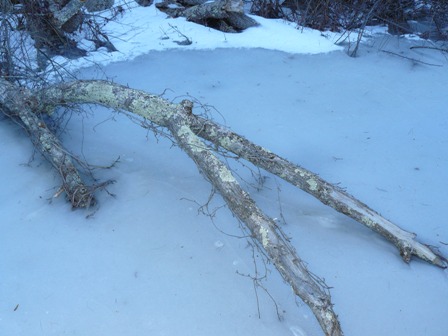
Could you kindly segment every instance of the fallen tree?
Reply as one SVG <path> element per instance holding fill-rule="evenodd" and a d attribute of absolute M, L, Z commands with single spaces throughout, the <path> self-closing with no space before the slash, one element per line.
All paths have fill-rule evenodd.
<path fill-rule="evenodd" d="M 416 240 L 416 235 L 403 230 L 383 217 L 363 203 L 339 188 L 325 181 L 313 173 L 278 156 L 224 127 L 193 113 L 193 102 L 185 100 L 178 104 L 172 103 L 158 96 L 106 81 L 78 81 L 56 84 L 32 91 L 25 88 L 20 88 L 0 78 L 0 109 L 7 115 L 21 122 L 30 135 L 37 148 L 51 163 L 60 174 L 62 181 L 61 191 L 65 192 L 73 207 L 84 208 L 93 204 L 95 187 L 87 186 L 82 180 L 68 153 L 63 146 L 47 127 L 42 116 L 53 112 L 56 107 L 77 104 L 97 104 L 139 116 L 155 126 L 168 129 L 173 139 L 191 158 L 206 178 L 221 195 L 232 212 L 247 226 L 252 236 L 264 250 L 283 278 L 292 288 L 295 294 L 301 298 L 311 309 L 319 322 L 325 334 L 334 336 L 343 334 L 326 286 L 311 273 L 286 239 L 282 229 L 258 207 L 247 192 L 243 190 L 229 169 L 215 154 L 217 148 L 233 153 L 239 158 L 245 159 L 309 193 L 328 205 L 363 224 L 383 236 L 397 247 L 404 261 L 409 263 L 413 255 L 434 265 L 445 268 L 448 264 L 447 259 L 429 247 Z"/>
<path fill-rule="evenodd" d="M 243 6 L 243 1 L 239 0 L 218 0 L 214 1 L 200 0 L 164 0 L 156 4 L 156 7 L 163 12 L 174 18 L 180 17 L 184 17 L 189 21 L 204 25 L 224 32 L 235 33 L 254 26 L 259 25 L 256 21 L 245 14 Z"/>
<path fill-rule="evenodd" d="M 2 16 L 0 28 L 13 31 L 14 36 L 11 44 L 16 45 L 19 33 L 25 39 L 30 36 L 33 40 L 40 68 L 44 69 L 53 55 L 63 55 L 68 58 L 77 58 L 86 55 L 87 51 L 78 45 L 81 36 L 89 40 L 95 44 L 95 48 L 105 47 L 109 51 L 116 51 L 106 34 L 102 30 L 101 20 L 97 14 L 109 10 L 103 20 L 109 21 L 114 19 L 119 11 L 119 6 L 114 7 L 114 0 L 49 0 L 45 1 L 39 0 L 0 0 L 0 12 Z M 21 57 L 16 53 L 20 60 L 15 62 L 16 66 L 23 65 L 23 58 L 30 58 L 29 54 Z M 14 54 L 15 48 L 7 48 L 2 44 L 2 54 L 9 52 Z M 3 34 L 0 40 L 9 42 L 11 31 Z M 26 31 L 26 37 L 22 33 Z"/>

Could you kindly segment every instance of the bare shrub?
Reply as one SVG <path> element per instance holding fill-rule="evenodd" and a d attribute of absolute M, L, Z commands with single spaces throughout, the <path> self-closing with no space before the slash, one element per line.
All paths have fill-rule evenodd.
<path fill-rule="evenodd" d="M 444 0 L 339 0 L 332 1 L 328 0 L 252 0 L 251 5 L 251 13 L 268 18 L 283 18 L 295 22 L 299 25 L 323 31 L 327 30 L 339 32 L 363 28 L 368 25 L 386 24 L 390 34 L 401 34 L 414 33 L 426 37 L 446 40 L 448 36 L 448 2 Z M 420 25 L 409 24 L 416 20 Z M 425 29 L 421 30 L 423 25 Z"/>

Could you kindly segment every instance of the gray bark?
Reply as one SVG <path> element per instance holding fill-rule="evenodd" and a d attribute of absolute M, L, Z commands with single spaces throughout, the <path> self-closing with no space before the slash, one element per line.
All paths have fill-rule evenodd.
<path fill-rule="evenodd" d="M 298 165 L 294 164 L 270 151 L 249 141 L 243 137 L 211 121 L 198 116 L 190 116 L 190 123 L 193 131 L 203 138 L 247 160 L 257 166 L 276 175 L 319 199 L 322 203 L 331 207 L 373 230 L 394 244 L 405 262 L 409 264 L 412 255 L 440 267 L 446 267 L 447 263 L 445 258 L 439 255 L 429 247 L 416 240 L 416 234 L 405 231 L 385 218 L 375 211 L 343 190 L 327 182 L 315 174 Z"/>
<path fill-rule="evenodd" d="M 272 219 L 265 215 L 258 207 L 247 192 L 243 190 L 231 172 L 214 154 L 211 149 L 196 136 L 190 127 L 189 113 L 180 107 L 177 112 L 169 119 L 168 128 L 181 148 L 187 153 L 196 164 L 200 170 L 220 193 L 233 213 L 245 224 L 252 234 L 267 253 L 270 259 L 286 282 L 290 284 L 295 294 L 301 298 L 312 310 L 326 335 L 343 335 L 337 316 L 333 311 L 330 297 L 320 283 L 315 281 L 292 246 L 284 239 L 285 235 Z"/>
<path fill-rule="evenodd" d="M 153 2 L 153 0 L 136 0 L 137 4 L 138 4 L 143 7 L 145 7 L 150 6 Z"/>
<path fill-rule="evenodd" d="M 35 113 L 40 107 L 32 93 L 24 88 L 19 89 L 8 82 L 0 79 L 0 107 L 9 117 L 18 118 L 28 133 L 38 151 L 44 155 L 60 175 L 62 182 L 61 190 L 65 191 L 68 199 L 74 208 L 86 208 L 95 203 L 95 200 L 90 188 L 83 182 L 78 171 L 73 163 L 69 154 L 58 139 L 48 128 L 43 120 Z"/>
<path fill-rule="evenodd" d="M 184 16 L 190 21 L 197 21 L 205 18 L 209 18 L 220 19 L 227 18 L 229 12 L 243 13 L 242 2 L 238 0 L 219 0 L 212 2 L 208 2 L 188 8 L 184 10 L 182 16 Z"/>
<path fill-rule="evenodd" d="M 85 8 L 88 10 L 86 11 L 93 12 L 102 11 L 111 8 L 114 4 L 114 0 L 89 0 L 85 1 Z"/>
<path fill-rule="evenodd" d="M 59 1 L 49 0 L 49 8 L 53 15 L 53 22 L 56 28 L 60 28 L 68 21 L 79 12 L 79 11 L 84 5 L 84 1 L 75 0 L 71 0 L 67 3 L 61 8 Z"/>
<path fill-rule="evenodd" d="M 71 0 L 67 2 L 62 6 L 60 5 L 60 1 L 50 0 L 49 3 L 49 7 L 53 15 L 53 22 L 56 27 L 60 28 L 71 19 L 79 13 L 80 9 L 84 6 L 90 12 L 94 12 L 104 10 L 112 7 L 114 3 L 114 0 L 89 0 L 85 1 L 75 0 Z"/>
<path fill-rule="evenodd" d="M 202 0 L 164 0 L 163 2 L 156 4 L 157 8 L 173 17 L 183 16 L 189 21 L 206 25 L 214 24 L 213 28 L 215 28 L 227 32 L 235 32 L 243 30 L 250 27 L 257 26 L 257 22 L 244 14 L 243 3 L 241 0 L 218 0 L 210 2 L 206 2 Z M 214 20 L 216 22 L 211 22 L 210 20 Z"/>
<path fill-rule="evenodd" d="M 235 12 L 228 12 L 228 16 L 227 20 L 229 23 L 229 25 L 236 29 L 238 31 L 243 30 L 250 27 L 254 27 L 258 25 L 258 24 L 255 20 L 248 16 L 243 13 Z"/>

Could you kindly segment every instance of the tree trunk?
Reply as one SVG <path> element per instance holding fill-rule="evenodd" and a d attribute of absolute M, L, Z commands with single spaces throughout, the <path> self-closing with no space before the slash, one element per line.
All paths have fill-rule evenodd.
<path fill-rule="evenodd" d="M 174 140 L 192 159 L 207 179 L 220 193 L 232 212 L 246 225 L 252 236 L 264 250 L 283 278 L 292 288 L 295 294 L 301 298 L 311 309 L 319 322 L 325 334 L 335 336 L 343 334 L 326 287 L 310 273 L 292 246 L 284 239 L 285 235 L 275 222 L 261 211 L 247 192 L 243 190 L 226 165 L 217 158 L 213 151 L 200 137 L 213 144 L 213 146 L 227 150 L 278 176 L 318 198 L 324 203 L 349 216 L 379 233 L 397 246 L 405 262 L 409 262 L 413 255 L 440 267 L 447 267 L 447 259 L 415 240 L 415 235 L 401 229 L 350 195 L 303 168 L 293 164 L 273 153 L 249 141 L 243 137 L 209 120 L 194 115 L 192 111 L 193 103 L 185 99 L 179 104 L 171 103 L 157 96 L 106 81 L 78 81 L 54 85 L 35 92 L 20 90 L 18 96 L 21 102 L 17 102 L 17 96 L 13 95 L 13 86 L 0 79 L 0 108 L 19 117 L 38 143 L 37 147 L 51 160 L 60 155 L 53 147 L 62 147 L 59 143 L 48 141 L 51 136 L 41 132 L 42 125 L 32 111 L 46 111 L 51 113 L 55 106 L 69 104 L 98 104 L 111 108 L 135 114 L 159 126 L 166 127 L 171 133 Z M 63 172 L 68 171 L 74 173 L 65 159 L 53 165 Z M 73 206 L 86 206 L 80 202 Z M 82 181 L 77 181 L 78 185 L 82 185 Z M 65 175 L 61 174 L 64 182 Z"/>
<path fill-rule="evenodd" d="M 250 27 L 259 25 L 256 21 L 244 14 L 243 3 L 241 0 L 218 0 L 210 2 L 202 0 L 165 0 L 160 3 L 155 4 L 157 8 L 162 11 L 173 17 L 177 17 L 181 16 L 186 18 L 187 20 L 226 32 L 238 32 Z"/>
<path fill-rule="evenodd" d="M 81 8 L 85 7 L 87 11 L 92 12 L 108 9 L 114 4 L 114 0 L 89 0 L 85 1 L 79 0 L 50 0 L 46 1 L 34 0 L 19 0 L 23 6 L 23 17 L 25 18 L 26 28 L 34 42 L 37 50 L 48 56 L 57 55 L 63 55 L 69 58 L 75 58 L 86 55 L 86 51 L 77 47 L 77 42 L 69 35 L 79 29 L 84 21 L 84 14 Z M 97 28 L 94 32 L 97 35 L 101 34 L 104 39 L 110 44 L 105 34 L 102 35 Z M 42 67 L 46 66 L 44 61 Z"/>
<path fill-rule="evenodd" d="M 59 1 L 49 0 L 49 7 L 48 7 L 52 14 L 52 23 L 55 28 L 60 28 L 68 21 L 79 12 L 79 11 L 84 5 L 84 1 L 75 0 L 65 1 L 63 2 Z"/>
<path fill-rule="evenodd" d="M 54 26 L 60 28 L 77 14 L 83 6 L 90 12 L 100 11 L 111 8 L 114 4 L 114 0 L 70 0 L 61 1 L 49 0 L 49 8 L 52 13 Z"/>

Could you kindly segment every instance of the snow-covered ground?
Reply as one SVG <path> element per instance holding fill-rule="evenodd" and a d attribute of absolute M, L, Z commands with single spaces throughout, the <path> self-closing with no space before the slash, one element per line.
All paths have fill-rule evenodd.
<path fill-rule="evenodd" d="M 208 200 L 210 187 L 184 153 L 162 137 L 156 137 L 125 116 L 103 108 L 91 107 L 67 119 L 66 132 L 61 136 L 68 148 L 94 165 L 108 165 L 119 157 L 119 164 L 108 170 L 94 171 L 100 180 L 115 179 L 116 183 L 108 188 L 117 198 L 99 192 L 100 205 L 96 212 L 72 211 L 62 197 L 49 201 L 58 188 L 58 177 L 36 153 L 20 127 L 3 118 L 0 157 L 3 179 L 0 191 L 0 336 L 106 335 L 111 336 L 205 335 L 314 336 L 323 334 L 308 307 L 294 297 L 290 288 L 245 240 L 236 220 L 226 208 L 220 208 L 212 219 L 197 212 Z M 364 42 L 358 58 L 349 58 L 333 41 L 312 30 L 300 31 L 283 22 L 256 18 L 262 25 L 237 35 L 224 34 L 180 20 L 168 20 L 152 8 L 134 8 L 133 13 L 108 26 L 120 53 L 92 53 L 87 59 L 65 64 L 73 69 L 95 64 L 78 72 L 82 78 L 106 78 L 179 101 L 188 95 L 206 106 L 211 117 L 258 143 L 340 185 L 403 228 L 416 233 L 423 242 L 439 247 L 441 252 L 448 255 L 448 224 L 446 219 L 448 175 L 448 118 L 447 111 L 448 63 L 443 54 L 434 50 L 408 49 L 411 44 L 423 45 L 428 42 L 378 35 Z M 448 335 L 448 272 L 418 261 L 405 265 L 392 245 L 359 224 L 320 204 L 308 195 L 267 174 L 263 190 L 253 187 L 258 182 L 245 167 L 234 165 L 246 188 L 269 215 L 287 220 L 281 225 L 311 270 L 326 280 L 346 335 L 443 336 Z M 192 46 L 179 46 L 173 42 L 179 37 L 173 26 L 193 40 Z M 217 195 L 210 205 L 211 212 L 224 204 Z M 266 275 L 257 288 L 250 277 Z M 398 55 L 441 66 L 429 66 Z"/>

